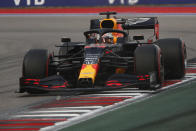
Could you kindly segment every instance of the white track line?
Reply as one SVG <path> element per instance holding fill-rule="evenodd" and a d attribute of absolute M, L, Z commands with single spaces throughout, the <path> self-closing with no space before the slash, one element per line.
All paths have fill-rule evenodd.
<path fill-rule="evenodd" d="M 92 111 L 90 110 L 45 110 L 43 111 L 37 111 L 25 112 L 28 113 L 84 113 Z"/>
<path fill-rule="evenodd" d="M 103 114 L 109 111 L 111 111 L 118 108 L 125 106 L 128 104 L 132 103 L 133 102 L 137 99 L 138 99 L 138 100 L 143 98 L 147 96 L 147 94 L 145 95 L 136 96 L 135 98 L 131 99 L 127 99 L 123 101 L 107 106 L 104 107 L 99 109 L 93 110 L 91 112 L 82 114 L 81 115 L 80 117 L 73 117 L 71 118 L 67 121 L 60 122 L 56 123 L 54 124 L 56 125 L 52 126 L 41 128 L 41 131 L 56 131 L 70 126 L 90 119 Z"/>
<path fill-rule="evenodd" d="M 119 93 L 109 94 L 105 93 L 107 94 L 93 94 L 93 96 L 120 96 L 122 97 L 125 96 L 123 97 L 128 96 L 134 96 L 143 95 L 140 93 Z"/>
<path fill-rule="evenodd" d="M 187 66 L 186 69 L 196 69 L 196 67 L 194 66 Z"/>
<path fill-rule="evenodd" d="M 123 90 L 125 91 L 121 90 L 115 90 L 111 91 L 102 91 L 103 93 L 106 92 L 111 93 L 109 92 L 120 93 L 131 93 L 131 90 Z"/>
<path fill-rule="evenodd" d="M 72 107 L 64 107 L 48 108 L 44 110 L 40 110 L 27 112 L 23 115 L 17 115 L 14 117 L 72 117 L 67 121 L 61 122 L 54 124 L 58 127 L 56 129 L 55 126 L 53 126 L 40 129 L 42 130 L 61 129 L 80 122 L 86 120 L 87 120 L 96 116 L 123 106 L 125 106 L 130 103 L 136 101 L 138 98 L 139 101 L 151 97 L 153 97 L 149 94 L 155 91 L 138 90 L 137 88 L 125 88 L 125 89 L 110 91 L 103 91 L 97 94 L 94 94 L 82 95 L 84 98 L 85 96 L 92 97 L 100 97 L 98 96 L 105 97 L 114 97 L 118 98 L 125 97 L 132 97 L 134 98 L 129 98 L 111 105 L 103 107 L 104 106 L 92 106 Z M 157 90 L 157 92 L 163 90 L 167 90 L 168 88 L 175 87 L 182 84 L 192 80 L 196 78 L 196 74 L 194 73 L 187 73 L 185 77 L 182 81 L 165 87 L 161 89 Z M 196 63 L 192 63 L 187 67 L 190 68 L 196 68 Z M 70 113 L 75 113 L 73 114 L 68 114 Z M 51 114 L 51 113 L 55 113 L 56 114 Z M 79 113 L 81 114 L 76 114 Z"/>
<path fill-rule="evenodd" d="M 196 67 L 196 63 L 188 63 L 188 67 L 190 65 L 195 65 Z"/>
<path fill-rule="evenodd" d="M 102 106 L 82 106 L 80 107 L 62 107 L 50 108 L 47 109 L 53 109 L 55 110 L 56 109 L 96 109 L 104 107 Z"/>
<path fill-rule="evenodd" d="M 46 127 L 41 129 L 41 131 L 55 130 L 56 131 L 70 126 L 81 122 L 95 117 L 103 114 L 109 111 L 111 111 L 115 109 L 121 108 L 135 102 L 139 102 L 154 96 L 155 95 L 151 95 L 146 93 L 146 94 L 134 97 L 133 99 L 127 99 L 121 102 L 117 103 L 107 106 L 104 107 L 100 109 L 94 110 L 91 112 L 82 114 L 80 117 L 75 117 L 71 118 L 67 121 L 60 122 L 55 124 L 55 126 Z M 180 84 L 181 85 L 187 83 L 187 82 L 195 80 L 195 78 L 190 78 L 192 79 L 184 80 L 182 81 L 165 87 L 158 90 L 157 91 L 157 92 L 161 91 L 166 90 L 169 88 L 175 87 L 173 88 L 178 88 Z"/>
<path fill-rule="evenodd" d="M 185 78 L 188 77 L 196 77 L 196 74 L 192 73 L 187 73 L 185 77 Z"/>
<path fill-rule="evenodd" d="M 81 115 L 79 114 L 36 114 L 34 115 L 16 115 L 12 117 L 76 117 Z"/>
<path fill-rule="evenodd" d="M 104 91 L 102 92 L 113 93 L 111 92 L 117 93 L 121 93 L 119 92 L 126 93 L 151 93 L 155 91 L 152 91 L 148 90 L 150 91 L 146 90 L 130 90 L 132 89 L 126 91 L 120 90 L 122 91 Z"/>

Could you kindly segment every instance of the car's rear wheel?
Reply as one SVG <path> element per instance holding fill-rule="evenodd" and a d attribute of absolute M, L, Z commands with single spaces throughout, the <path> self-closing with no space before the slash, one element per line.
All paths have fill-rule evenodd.
<path fill-rule="evenodd" d="M 185 43 L 180 40 L 181 39 L 173 38 L 169 38 L 167 39 L 161 39 L 156 42 L 156 43 L 161 49 L 164 61 L 165 75 L 166 78 L 169 78 L 176 79 L 184 77 L 184 76 L 186 72 L 186 58 L 187 56 Z"/>
<path fill-rule="evenodd" d="M 161 51 L 159 47 L 155 45 L 142 45 L 144 46 L 137 47 L 135 51 L 135 72 L 142 75 L 152 73 L 150 72 L 155 72 L 156 74 L 157 85 L 153 87 L 152 88 L 149 84 L 149 87 L 144 87 L 148 89 L 149 88 L 155 89 L 156 88 L 160 88 L 164 79 L 164 71 L 163 64 L 161 56 Z"/>
<path fill-rule="evenodd" d="M 49 58 L 48 51 L 44 49 L 32 49 L 28 51 L 24 58 L 23 63 L 23 77 L 25 78 L 40 79 L 45 77 L 48 76 L 48 70 Z M 27 90 L 28 93 L 43 93 L 42 91 L 32 90 Z"/>

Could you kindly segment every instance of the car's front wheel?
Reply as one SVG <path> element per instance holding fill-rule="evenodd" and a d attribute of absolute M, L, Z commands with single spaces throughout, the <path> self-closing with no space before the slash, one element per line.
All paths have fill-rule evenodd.
<path fill-rule="evenodd" d="M 152 72 L 156 72 L 157 87 L 148 87 L 146 88 L 151 88 L 155 89 L 156 88 L 160 88 L 164 79 L 164 70 L 162 58 L 161 53 L 161 51 L 159 47 L 155 45 L 142 45 L 144 46 L 137 47 L 134 54 L 135 54 L 135 73 L 143 75 L 148 74 Z"/>
<path fill-rule="evenodd" d="M 23 63 L 23 77 L 25 78 L 36 79 L 40 79 L 45 77 L 48 76 L 49 72 L 49 65 L 48 67 L 49 62 L 49 58 L 48 51 L 44 49 L 32 49 L 28 51 L 24 58 Z M 33 90 L 27 90 L 28 93 L 44 93 L 39 91 Z"/>

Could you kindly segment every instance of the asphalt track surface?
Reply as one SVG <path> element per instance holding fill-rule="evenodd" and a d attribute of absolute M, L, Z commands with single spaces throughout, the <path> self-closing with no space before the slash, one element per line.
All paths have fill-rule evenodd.
<path fill-rule="evenodd" d="M 60 37 L 71 37 L 73 41 L 84 41 L 83 32 L 89 29 L 89 20 L 97 16 L 76 16 L 67 15 L 55 16 L 40 16 L 36 15 L 28 16 L 17 16 L 0 16 L 0 118 L 4 119 L 8 115 L 15 112 L 20 111 L 32 105 L 34 105 L 55 99 L 60 99 L 61 96 L 73 95 L 75 94 L 52 94 L 40 95 L 18 94 L 13 93 L 18 87 L 18 80 L 21 75 L 22 69 L 22 62 L 25 52 L 32 48 L 46 48 L 51 51 L 56 50 L 54 46 L 56 44 L 60 44 Z M 188 15 L 184 16 L 180 15 L 179 16 L 175 15 L 159 15 L 160 27 L 160 38 L 173 37 L 179 37 L 186 42 L 188 53 L 188 59 L 195 58 L 196 54 L 195 36 L 196 32 L 196 28 L 195 23 L 196 19 L 196 15 Z M 128 18 L 133 16 L 125 16 Z"/>

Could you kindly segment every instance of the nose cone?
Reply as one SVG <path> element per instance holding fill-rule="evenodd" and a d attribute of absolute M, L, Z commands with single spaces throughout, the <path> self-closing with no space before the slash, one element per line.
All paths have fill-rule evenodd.
<path fill-rule="evenodd" d="M 93 88 L 94 85 L 92 79 L 90 78 L 80 78 L 78 82 L 78 88 Z"/>
<path fill-rule="evenodd" d="M 80 80 L 81 79 L 91 79 L 92 81 L 92 83 L 94 83 L 98 70 L 98 64 L 83 64 L 82 68 L 81 69 L 79 77 L 79 82 Z"/>

